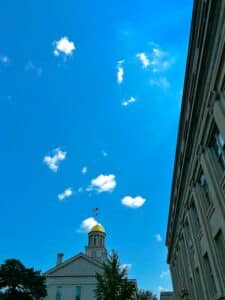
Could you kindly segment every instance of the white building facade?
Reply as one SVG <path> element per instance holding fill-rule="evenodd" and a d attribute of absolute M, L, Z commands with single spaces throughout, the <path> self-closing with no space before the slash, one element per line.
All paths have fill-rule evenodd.
<path fill-rule="evenodd" d="M 47 284 L 47 296 L 44 300 L 94 300 L 95 296 L 96 280 L 95 275 L 102 272 L 102 263 L 107 257 L 107 252 L 105 246 L 105 236 L 106 236 L 104 228 L 100 224 L 96 224 L 91 230 L 88 235 L 88 245 L 85 249 L 85 253 L 80 253 L 65 261 L 63 261 L 63 254 L 58 254 L 56 265 L 45 273 Z"/>

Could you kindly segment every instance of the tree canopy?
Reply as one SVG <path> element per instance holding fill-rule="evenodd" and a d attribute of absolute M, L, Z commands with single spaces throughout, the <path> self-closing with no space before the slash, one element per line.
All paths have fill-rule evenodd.
<path fill-rule="evenodd" d="M 140 300 L 158 300 L 157 296 L 152 293 L 153 292 L 146 290 L 148 291 L 141 289 L 139 289 L 137 295 L 138 296 L 137 299 Z"/>
<path fill-rule="evenodd" d="M 95 292 L 97 300 L 130 300 L 135 299 L 136 291 L 136 287 L 133 281 L 128 280 L 127 273 L 127 269 L 121 266 L 119 260 L 118 254 L 114 251 L 111 253 L 113 254 L 108 256 L 107 260 L 103 264 L 103 274 L 98 273 L 96 274 L 97 284 Z"/>
<path fill-rule="evenodd" d="M 36 271 L 32 268 L 26 268 L 19 260 L 15 259 L 7 259 L 0 267 L 0 300 L 34 300 L 32 299 L 38 300 L 46 296 L 47 294 L 45 281 L 45 277 L 41 273 L 40 271 Z"/>

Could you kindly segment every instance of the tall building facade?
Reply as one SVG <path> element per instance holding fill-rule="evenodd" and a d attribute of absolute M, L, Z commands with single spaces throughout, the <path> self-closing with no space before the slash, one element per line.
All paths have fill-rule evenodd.
<path fill-rule="evenodd" d="M 201 300 L 225 300 L 225 0 L 195 0 L 193 6 L 193 12 L 184 87 L 177 145 L 171 196 L 166 242 L 168 249 L 168 256 L 167 260 L 170 266 L 175 296 L 176 300 L 180 299 Z"/>

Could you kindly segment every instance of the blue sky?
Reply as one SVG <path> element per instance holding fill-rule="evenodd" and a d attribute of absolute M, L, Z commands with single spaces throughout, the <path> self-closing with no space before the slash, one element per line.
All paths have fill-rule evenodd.
<path fill-rule="evenodd" d="M 86 225 L 93 221 L 92 209 L 97 206 L 100 212 L 98 220 L 106 229 L 108 250 L 117 249 L 122 263 L 131 264 L 129 276 L 137 279 L 140 287 L 158 292 L 160 288 L 171 289 L 166 258 L 165 237 L 178 123 L 192 9 L 192 1 L 110 1 L 69 0 L 65 1 L 8 1 L 0 4 L 0 148 L 1 204 L 0 233 L 1 239 L 0 262 L 10 257 L 18 258 L 27 265 L 44 271 L 54 265 L 57 252 L 64 252 L 66 258 L 82 251 L 87 243 Z"/>

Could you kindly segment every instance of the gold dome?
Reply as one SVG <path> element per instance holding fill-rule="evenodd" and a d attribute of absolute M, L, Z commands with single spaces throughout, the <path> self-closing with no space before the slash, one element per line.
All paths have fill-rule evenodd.
<path fill-rule="evenodd" d="M 105 233 L 105 230 L 103 226 L 99 224 L 97 224 L 92 227 L 90 232 L 101 232 Z"/>

